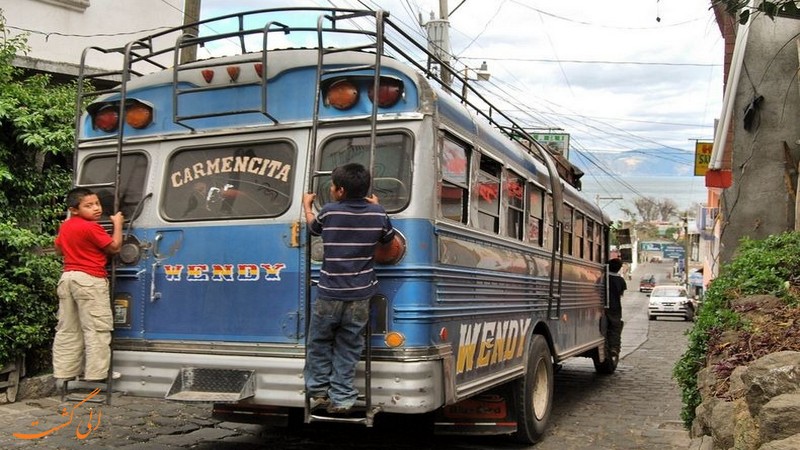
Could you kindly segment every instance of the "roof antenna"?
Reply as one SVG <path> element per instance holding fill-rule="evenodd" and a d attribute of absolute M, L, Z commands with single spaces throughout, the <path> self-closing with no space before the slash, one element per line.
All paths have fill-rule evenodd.
<path fill-rule="evenodd" d="M 656 21 L 660 23 L 661 19 L 660 14 L 660 0 L 656 0 L 657 6 L 657 10 Z"/>

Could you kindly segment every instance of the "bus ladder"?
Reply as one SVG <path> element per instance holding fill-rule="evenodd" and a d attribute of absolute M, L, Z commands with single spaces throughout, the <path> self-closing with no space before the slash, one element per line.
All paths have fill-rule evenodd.
<path fill-rule="evenodd" d="M 365 70 L 373 72 L 373 91 L 375 96 L 370 117 L 370 146 L 368 171 L 374 176 L 374 158 L 376 142 L 376 132 L 378 105 L 377 96 L 380 84 L 381 61 L 384 51 L 384 20 L 388 13 L 381 10 L 371 11 L 350 12 L 342 15 L 324 14 L 319 17 L 317 27 L 318 49 L 318 58 L 311 135 L 309 141 L 309 167 L 312 172 L 308 180 L 308 192 L 311 192 L 314 179 L 320 176 L 330 175 L 330 171 L 317 171 L 315 159 L 318 129 L 327 122 L 319 118 L 319 106 L 323 81 L 338 73 Z M 337 422 L 362 424 L 372 428 L 374 421 L 374 417 L 382 408 L 372 405 L 371 373 L 372 353 L 370 320 L 368 320 L 365 332 L 365 375 L 363 399 L 363 406 L 361 406 L 361 395 L 356 403 L 352 415 L 340 416 L 318 414 L 312 409 L 311 400 L 306 392 L 305 401 L 305 423 L 316 422 Z M 356 19 L 361 17 L 375 17 L 375 31 L 363 31 L 363 34 L 375 40 L 369 44 L 334 48 L 324 46 L 323 22 L 330 21 L 335 26 L 336 21 Z M 350 51 L 361 51 L 374 49 L 375 59 L 374 64 L 358 65 L 345 65 L 338 67 L 327 67 L 325 56 Z M 306 294 L 306 331 L 310 322 L 310 296 Z M 306 272 L 309 279 L 307 285 L 310 286 L 310 257 L 306 257 Z M 343 119 L 333 119 L 329 122 L 341 123 Z M 346 119 L 347 120 L 365 120 L 362 118 Z"/>
<path fill-rule="evenodd" d="M 273 124 L 278 124 L 278 120 L 269 114 L 267 106 L 268 92 L 268 77 L 267 73 L 268 63 L 268 37 L 270 32 L 280 31 L 285 34 L 289 34 L 290 28 L 282 23 L 275 21 L 270 21 L 263 28 L 262 48 L 259 77 L 258 81 L 238 83 L 238 87 L 253 85 L 259 86 L 261 100 L 259 108 L 243 109 L 237 109 L 204 113 L 180 114 L 180 100 L 194 94 L 217 90 L 229 89 L 230 85 L 224 84 L 205 86 L 197 86 L 190 84 L 181 87 L 180 73 L 192 70 L 197 70 L 199 66 L 197 61 L 190 61 L 182 62 L 180 57 L 182 49 L 199 45 L 203 45 L 208 42 L 230 37 L 236 37 L 240 38 L 243 51 L 245 51 L 245 43 L 243 36 L 247 31 L 242 29 L 228 33 L 224 33 L 203 37 L 198 37 L 187 32 L 177 38 L 174 50 L 174 63 L 172 87 L 173 122 L 194 132 L 194 127 L 185 122 L 199 119 L 242 114 L 261 114 Z M 216 67 L 229 66 L 229 62 L 214 63 L 204 62 L 202 66 L 205 70 Z M 228 76 L 234 79 L 238 77 L 238 66 L 234 72 L 228 72 Z"/>
<path fill-rule="evenodd" d="M 306 394 L 304 412 L 305 410 L 305 423 L 316 422 L 330 422 L 362 424 L 368 427 L 373 427 L 375 415 L 381 411 L 380 407 L 371 404 L 371 394 L 370 390 L 371 382 L 371 358 L 372 354 L 371 335 L 371 320 L 368 320 L 365 330 L 365 359 L 364 363 L 365 383 L 365 393 L 357 398 L 355 405 L 347 415 L 336 415 L 320 414 L 311 404 L 311 400 Z"/>
<path fill-rule="evenodd" d="M 132 70 L 133 63 L 137 61 L 145 61 L 163 69 L 163 67 L 139 53 L 142 49 L 147 52 L 152 50 L 149 42 L 138 40 L 128 43 L 125 47 L 106 49 L 93 46 L 85 48 L 82 53 L 77 86 L 74 147 L 75 160 L 73 166 L 77 168 L 77 158 L 80 141 L 80 133 L 82 117 L 82 108 L 87 98 L 116 93 L 120 96 L 118 116 L 122 122 L 124 116 L 128 82 L 132 75 L 140 75 Z M 110 345 L 111 351 L 109 368 L 105 381 L 88 381 L 77 378 L 73 380 L 65 380 L 59 387 L 62 400 L 102 402 L 111 404 L 114 380 L 113 361 L 113 330 Z M 119 212 L 120 206 L 120 187 L 122 152 L 125 143 L 124 128 L 121 124 L 117 131 L 115 174 L 114 180 L 107 183 L 80 185 L 75 178 L 72 183 L 77 187 L 83 187 L 91 189 L 104 188 L 114 188 L 113 213 Z M 98 51 L 105 54 L 114 53 L 121 54 L 123 58 L 123 66 L 121 70 L 104 72 L 88 73 L 86 61 L 89 51 Z M 86 82 L 109 77 L 120 77 L 120 84 L 112 88 L 94 90 L 87 93 L 84 88 Z M 114 312 L 114 293 L 116 284 L 117 264 L 116 258 L 112 258 L 109 282 L 109 300 L 111 311 Z M 90 389 L 100 391 L 100 395 L 87 396 L 86 391 Z"/>

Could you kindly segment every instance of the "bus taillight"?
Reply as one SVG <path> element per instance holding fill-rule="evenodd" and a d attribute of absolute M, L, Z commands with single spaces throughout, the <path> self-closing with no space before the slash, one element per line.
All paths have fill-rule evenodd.
<path fill-rule="evenodd" d="M 119 124 L 119 117 L 117 109 L 114 105 L 110 104 L 102 107 L 96 111 L 92 118 L 93 128 L 108 132 L 112 132 L 116 130 Z"/>
<path fill-rule="evenodd" d="M 337 109 L 342 110 L 348 109 L 354 106 L 357 102 L 359 98 L 359 92 L 357 86 L 349 80 L 343 79 L 330 84 L 325 94 L 325 103 Z"/>
<path fill-rule="evenodd" d="M 120 122 L 119 117 L 119 102 L 91 104 L 87 108 L 92 118 L 92 124 L 94 128 L 107 132 L 113 132 L 117 130 Z M 127 100 L 125 110 L 125 122 L 132 127 L 138 129 L 144 128 L 151 124 L 153 120 L 153 108 L 150 106 L 138 100 Z"/>
<path fill-rule="evenodd" d="M 392 107 L 399 101 L 403 94 L 403 85 L 402 81 L 396 79 L 381 77 L 381 78 L 378 90 L 377 102 L 379 107 L 386 108 Z M 368 94 L 370 101 L 375 102 L 373 86 L 370 85 Z"/>
<path fill-rule="evenodd" d="M 126 106 L 125 119 L 127 124 L 134 128 L 139 129 L 147 127 L 153 121 L 153 112 L 151 107 L 139 101 L 133 101 Z"/>

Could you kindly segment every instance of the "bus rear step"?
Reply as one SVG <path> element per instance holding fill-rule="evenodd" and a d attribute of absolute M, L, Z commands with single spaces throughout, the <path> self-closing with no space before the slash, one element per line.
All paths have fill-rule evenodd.
<path fill-rule="evenodd" d="M 323 408 L 318 411 L 312 411 L 307 417 L 307 423 L 314 422 L 343 423 L 362 424 L 368 427 L 372 427 L 374 423 L 374 417 L 380 411 L 380 407 L 374 407 L 369 410 L 363 406 L 356 405 L 346 414 L 330 414 Z"/>
<path fill-rule="evenodd" d="M 191 402 L 236 402 L 255 395 L 255 383 L 254 370 L 203 368 L 186 367 L 181 369 L 165 397 L 168 400 Z"/>

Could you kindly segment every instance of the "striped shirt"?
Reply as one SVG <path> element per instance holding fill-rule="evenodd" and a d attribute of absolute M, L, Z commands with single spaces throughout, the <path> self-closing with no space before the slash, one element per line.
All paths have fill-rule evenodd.
<path fill-rule="evenodd" d="M 368 298 L 377 293 L 377 280 L 373 269 L 375 248 L 379 242 L 384 243 L 391 241 L 394 236 L 394 229 L 382 205 L 368 203 L 365 199 L 347 199 L 338 202 L 326 204 L 309 227 L 311 233 L 323 237 L 324 254 L 318 287 L 320 296 L 340 300 L 352 300 Z"/>

